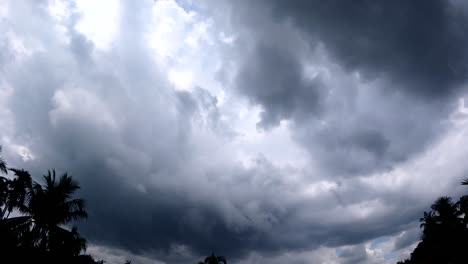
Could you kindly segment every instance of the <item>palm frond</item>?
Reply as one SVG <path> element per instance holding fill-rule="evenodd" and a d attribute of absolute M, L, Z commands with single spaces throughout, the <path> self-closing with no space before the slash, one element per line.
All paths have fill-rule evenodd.
<path fill-rule="evenodd" d="M 27 216 L 21 216 L 19 217 L 14 217 L 6 219 L 2 219 L 0 220 L 0 224 L 6 226 L 10 228 L 13 228 L 18 226 L 22 226 L 27 224 L 32 221 L 31 217 Z"/>
<path fill-rule="evenodd" d="M 4 158 L 0 156 L 0 171 L 1 171 L 6 174 L 8 173 L 7 165 L 4 159 L 2 159 Z M 0 155 L 2 151 L 2 146 L 0 146 Z"/>
<path fill-rule="evenodd" d="M 19 185 L 22 185 L 19 187 L 21 187 L 27 190 L 28 189 L 32 187 L 32 182 L 33 184 L 32 178 L 29 172 L 23 169 L 8 168 L 10 169 L 7 169 L 13 172 L 14 172 L 16 179 Z"/>
<path fill-rule="evenodd" d="M 74 200 L 69 200 L 64 202 L 63 206 L 69 211 L 80 211 L 84 210 L 85 206 L 85 201 L 82 199 L 72 199 Z"/>
<path fill-rule="evenodd" d="M 49 170 L 48 173 L 48 174 L 43 176 L 45 180 L 46 184 L 45 188 L 53 188 L 55 186 L 55 182 L 56 176 L 55 169 L 51 170 L 53 171 Z"/>
<path fill-rule="evenodd" d="M 57 188 L 61 190 L 59 191 L 67 198 L 71 197 L 72 194 L 80 188 L 77 182 L 72 179 L 73 178 L 66 173 L 61 176 L 57 185 Z"/>

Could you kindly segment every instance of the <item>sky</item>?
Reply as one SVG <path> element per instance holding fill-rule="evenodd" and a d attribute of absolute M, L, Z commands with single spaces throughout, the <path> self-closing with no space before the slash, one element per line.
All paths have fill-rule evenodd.
<path fill-rule="evenodd" d="M 457 197 L 466 191 L 459 184 L 468 169 L 468 111 L 465 101 L 468 90 L 468 4 L 462 0 L 390 1 L 248 0 L 100 0 L 1 0 L 0 5 L 0 129 L 0 144 L 9 165 L 31 171 L 37 181 L 50 169 L 71 174 L 82 186 L 78 195 L 86 200 L 89 219 L 79 224 L 80 233 L 88 239 L 88 253 L 112 264 L 131 259 L 133 263 L 196 263 L 212 252 L 226 257 L 230 263 L 290 263 L 357 264 L 392 263 L 408 257 L 418 241 L 420 233 L 418 219 L 434 200 L 443 194 Z"/>

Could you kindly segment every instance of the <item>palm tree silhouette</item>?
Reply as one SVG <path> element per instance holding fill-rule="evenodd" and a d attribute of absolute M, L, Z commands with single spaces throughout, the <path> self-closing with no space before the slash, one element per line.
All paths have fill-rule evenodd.
<path fill-rule="evenodd" d="M 4 158 L 0 156 L 0 171 L 6 174 L 7 172 L 7 165 L 4 159 L 2 159 Z M 0 146 L 0 155 L 2 151 L 2 146 Z"/>
<path fill-rule="evenodd" d="M 79 188 L 78 184 L 66 173 L 57 178 L 54 169 L 44 176 L 45 183 L 42 185 L 33 181 L 30 173 L 22 169 L 8 168 L 4 159 L 0 156 L 0 172 L 7 173 L 11 170 L 14 174 L 13 180 L 0 175 L 0 244 L 1 258 L 8 260 L 13 258 L 19 263 L 50 263 L 101 264 L 105 262 L 95 260 L 89 255 L 81 255 L 86 249 L 86 240 L 79 235 L 76 226 L 69 230 L 65 226 L 72 221 L 87 218 L 84 200 L 74 198 L 74 194 Z M 22 216 L 10 217 L 11 211 L 17 211 Z"/>
<path fill-rule="evenodd" d="M 212 255 L 205 258 L 204 262 L 200 262 L 197 264 L 219 264 L 220 262 L 226 264 L 227 264 L 226 258 L 222 256 L 215 256 L 213 252 Z"/>
<path fill-rule="evenodd" d="M 2 218 L 8 218 L 10 214 L 15 208 L 21 210 L 24 204 L 26 198 L 31 188 L 32 184 L 32 179 L 30 173 L 22 169 L 21 170 L 17 169 L 10 168 L 9 170 L 15 173 L 15 179 L 7 181 L 7 193 L 5 205 L 1 215 Z M 6 211 L 9 213 L 5 216 Z"/>
<path fill-rule="evenodd" d="M 420 219 L 421 225 L 420 223 L 420 228 L 427 228 L 434 225 L 436 222 L 436 220 L 434 212 L 430 211 L 431 212 L 424 212 L 424 216 L 421 218 Z"/>
<path fill-rule="evenodd" d="M 0 208 L 4 206 L 6 207 L 6 200 L 8 196 L 8 189 L 9 181 L 7 178 L 3 177 L 0 176 Z M 6 174 L 8 172 L 6 163 L 3 158 L 3 157 L 0 156 L 0 171 Z M 4 218 L 3 217 L 3 210 L 0 209 L 0 219 Z M 2 146 L 0 146 L 0 153 L 1 155 L 2 147 Z"/>
<path fill-rule="evenodd" d="M 453 203 L 451 198 L 446 196 L 438 198 L 432 205 L 431 208 L 434 211 L 438 214 L 438 222 L 449 223 L 457 222 L 459 220 L 458 217 L 460 216 L 460 212 L 458 210 L 458 205 L 455 203 Z"/>
<path fill-rule="evenodd" d="M 458 204 L 460 212 L 463 216 L 463 226 L 466 227 L 468 226 L 468 195 L 465 195 L 459 198 Z"/>
<path fill-rule="evenodd" d="M 78 256 L 82 252 L 86 250 L 86 240 L 79 235 L 76 227 L 73 227 L 71 231 L 59 227 L 52 230 L 49 240 L 49 244 L 48 247 L 50 252 L 55 252 L 58 254 L 65 256 Z"/>
<path fill-rule="evenodd" d="M 63 237 L 65 232 L 71 232 L 61 227 L 74 220 L 78 220 L 87 218 L 87 214 L 84 208 L 85 204 L 83 199 L 73 199 L 74 192 L 79 189 L 78 184 L 69 176 L 65 172 L 57 181 L 55 170 L 47 172 L 49 174 L 44 176 L 45 182 L 44 186 L 34 183 L 28 195 L 29 196 L 24 206 L 19 210 L 28 216 L 33 225 L 31 232 L 35 238 L 35 242 L 39 247 L 44 249 L 49 247 L 59 237 Z M 83 244 L 76 236 L 74 241 Z M 73 232 L 78 233 L 72 230 L 70 235 L 73 236 Z"/>
<path fill-rule="evenodd" d="M 6 207 L 6 203 L 8 195 L 8 191 L 9 183 L 8 179 L 4 178 L 5 177 L 0 177 L 0 208 L 4 206 Z M 0 219 L 2 219 L 3 209 L 0 209 Z"/>

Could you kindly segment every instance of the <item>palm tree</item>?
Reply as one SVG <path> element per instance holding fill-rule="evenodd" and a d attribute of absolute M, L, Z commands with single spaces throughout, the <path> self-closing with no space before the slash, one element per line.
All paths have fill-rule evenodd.
<path fill-rule="evenodd" d="M 78 256 L 82 252 L 86 250 L 86 240 L 80 236 L 78 232 L 76 227 L 73 227 L 71 231 L 65 229 L 60 227 L 58 227 L 51 231 L 48 248 L 50 252 L 56 252 L 63 256 Z"/>
<path fill-rule="evenodd" d="M 420 227 L 421 228 L 427 228 L 434 225 L 436 222 L 435 216 L 434 212 L 430 211 L 431 212 L 424 212 L 424 216 L 418 220 L 421 222 Z"/>
<path fill-rule="evenodd" d="M 221 256 L 215 256 L 213 252 L 212 255 L 205 258 L 204 262 L 200 262 L 197 264 L 219 264 L 221 262 L 225 264 L 227 264 L 225 257 Z"/>
<path fill-rule="evenodd" d="M 463 196 L 455 203 L 448 197 L 441 197 L 434 202 L 431 207 L 432 211 L 428 212 L 424 212 L 424 216 L 420 220 L 421 224 L 420 226 L 423 230 L 422 240 L 411 254 L 411 258 L 404 261 L 398 262 L 398 264 L 415 263 L 468 263 L 468 256 L 465 249 L 468 248 L 468 195 Z M 468 179 L 466 179 L 460 183 L 468 186 Z"/>
<path fill-rule="evenodd" d="M 21 170 L 17 169 L 10 168 L 9 170 L 15 173 L 15 179 L 8 181 L 8 185 L 5 206 L 0 217 L 4 218 L 8 218 L 11 212 L 16 208 L 21 210 L 24 205 L 25 200 L 32 185 L 32 179 L 30 173 L 22 169 Z M 6 211 L 9 213 L 5 216 Z"/>
<path fill-rule="evenodd" d="M 8 179 L 0 176 L 0 208 L 6 204 L 7 195 L 8 191 Z M 6 173 L 8 172 L 6 163 L 3 158 L 3 157 L 0 156 L 0 171 Z M 2 148 L 0 145 L 0 153 L 1 155 Z M 0 213 L 4 211 L 0 209 Z M 1 216 L 0 214 L 0 220 L 2 217 Z"/>
<path fill-rule="evenodd" d="M 7 199 L 8 193 L 9 180 L 4 177 L 0 177 L 0 208 L 3 206 L 6 206 Z M 2 211 L 4 210 L 0 209 L 0 212 L 4 212 Z M 0 214 L 0 219 L 2 218 Z"/>
<path fill-rule="evenodd" d="M 459 201 L 457 203 L 459 207 L 460 212 L 463 216 L 463 226 L 466 228 L 468 224 L 468 195 L 463 195 L 465 196 L 460 197 Z"/>
<path fill-rule="evenodd" d="M 4 159 L 2 159 L 4 158 L 0 156 L 0 171 L 6 174 L 7 172 L 7 165 Z M 2 151 L 2 146 L 0 146 L 0 155 Z"/>
<path fill-rule="evenodd" d="M 432 210 L 437 213 L 438 217 L 438 222 L 441 223 L 449 223 L 451 224 L 458 221 L 458 217 L 461 215 L 458 209 L 458 205 L 455 203 L 453 203 L 451 198 L 446 196 L 442 197 L 441 197 L 434 202 L 431 207 Z"/>
<path fill-rule="evenodd" d="M 80 188 L 76 182 L 69 176 L 65 172 L 57 181 L 55 170 L 47 172 L 49 174 L 44 176 L 45 182 L 44 186 L 34 183 L 28 195 L 27 201 L 24 207 L 19 209 L 29 217 L 33 223 L 33 227 L 31 231 L 36 240 L 36 244 L 41 248 L 46 249 L 53 241 L 55 236 L 62 236 L 65 229 L 64 230 L 61 226 L 73 221 L 87 218 L 87 214 L 84 208 L 85 204 L 83 199 L 73 199 L 74 192 Z"/>
<path fill-rule="evenodd" d="M 424 216 L 418 220 L 421 222 L 420 227 L 421 228 L 423 229 L 423 232 L 420 238 L 424 240 L 426 237 L 431 236 L 435 233 L 434 232 L 437 228 L 437 217 L 433 211 L 428 211 L 430 212 L 424 212 Z"/>
<path fill-rule="evenodd" d="M 29 232 L 31 228 L 31 223 L 26 215 L 21 217 L 17 217 L 2 219 L 0 219 L 0 247 L 4 250 L 14 250 L 14 249 L 27 247 L 31 245 L 30 241 L 31 243 Z"/>

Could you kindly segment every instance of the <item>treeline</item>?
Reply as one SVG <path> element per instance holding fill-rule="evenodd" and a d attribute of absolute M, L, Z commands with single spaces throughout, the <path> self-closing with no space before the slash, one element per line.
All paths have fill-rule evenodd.
<path fill-rule="evenodd" d="M 410 258 L 404 261 L 400 261 L 396 264 L 468 264 L 468 195 L 465 195 L 455 202 L 449 197 L 441 197 L 432 204 L 430 211 L 426 212 L 420 220 L 420 228 L 422 229 L 421 240 L 417 246 L 411 254 Z M 468 179 L 462 182 L 462 185 L 468 185 Z"/>
<path fill-rule="evenodd" d="M 82 264 L 101 264 L 105 261 L 98 261 L 85 254 L 87 241 L 78 232 L 77 227 L 67 228 L 71 222 L 87 218 L 84 200 L 74 197 L 74 193 L 79 189 L 79 185 L 66 173 L 57 178 L 55 171 L 50 171 L 43 178 L 43 184 L 33 181 L 29 172 L 21 169 L 9 168 L 0 156 L 0 171 L 4 174 L 12 173 L 13 177 L 0 176 L 0 258 L 2 263 L 59 263 Z"/>

